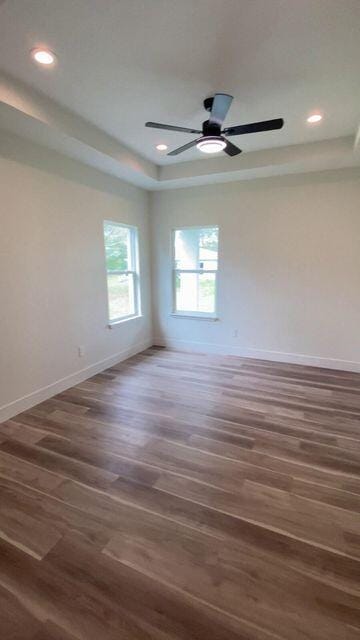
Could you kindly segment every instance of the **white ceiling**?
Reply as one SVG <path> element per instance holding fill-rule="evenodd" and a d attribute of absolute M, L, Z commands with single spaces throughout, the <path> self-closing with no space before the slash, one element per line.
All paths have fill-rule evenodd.
<path fill-rule="evenodd" d="M 170 159 L 155 149 L 156 143 L 165 142 L 171 148 L 185 144 L 192 135 L 146 129 L 144 123 L 149 120 L 198 128 L 206 117 L 202 104 L 203 99 L 217 91 L 232 93 L 234 99 L 226 124 L 230 125 L 284 116 L 285 124 L 283 130 L 249 135 L 233 139 L 246 153 L 355 135 L 359 124 L 360 86 L 360 0 L 205 0 L 6 0 L 0 6 L 0 57 L 2 70 L 88 122 L 156 165 L 194 162 L 194 166 L 213 162 L 196 149 Z M 54 68 L 40 68 L 29 58 L 29 49 L 44 44 L 56 52 L 59 61 Z M 306 123 L 306 115 L 319 110 L 325 114 L 322 124 L 310 126 Z M 224 172 L 234 160 L 223 157 Z"/>

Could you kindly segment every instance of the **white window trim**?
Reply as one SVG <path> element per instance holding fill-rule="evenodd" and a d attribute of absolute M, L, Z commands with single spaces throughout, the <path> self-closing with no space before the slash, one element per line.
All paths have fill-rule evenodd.
<path fill-rule="evenodd" d="M 136 315 L 131 315 L 125 316 L 119 320 L 109 321 L 108 325 L 107 325 L 109 329 L 114 329 L 119 326 L 130 321 L 136 320 L 137 319 L 142 318 L 142 314 L 138 314 Z"/>
<path fill-rule="evenodd" d="M 218 224 L 213 224 L 209 225 L 195 225 L 171 228 L 171 249 L 172 271 L 172 308 L 170 316 L 178 318 L 216 321 L 219 320 L 217 312 L 218 306 L 218 269 L 214 270 L 200 269 L 177 269 L 175 266 L 175 232 L 190 229 L 209 229 L 217 227 L 218 231 L 218 239 L 220 229 Z M 214 312 L 204 312 L 189 310 L 184 310 L 178 311 L 176 308 L 176 275 L 179 273 L 195 273 L 199 274 L 206 273 L 215 273 L 215 307 Z M 218 265 L 219 263 L 219 249 L 218 251 Z"/>
<path fill-rule="evenodd" d="M 105 254 L 105 262 L 106 284 L 107 294 L 108 316 L 108 327 L 111 328 L 122 323 L 142 316 L 141 309 L 140 273 L 139 262 L 139 236 L 138 229 L 136 226 L 111 220 L 103 220 L 103 230 L 106 224 L 122 227 L 130 230 L 131 260 L 131 265 L 133 268 L 129 270 L 120 270 L 108 271 L 106 264 L 106 255 L 105 236 L 103 231 Z M 134 313 L 126 316 L 121 316 L 110 320 L 110 311 L 108 287 L 108 273 L 116 275 L 131 275 L 133 279 L 134 303 Z"/>
<path fill-rule="evenodd" d="M 179 319 L 186 319 L 205 321 L 215 322 L 219 321 L 219 317 L 214 315 L 205 315 L 201 314 L 199 315 L 195 315 L 195 312 L 188 313 L 184 312 L 172 312 L 169 316 Z"/>

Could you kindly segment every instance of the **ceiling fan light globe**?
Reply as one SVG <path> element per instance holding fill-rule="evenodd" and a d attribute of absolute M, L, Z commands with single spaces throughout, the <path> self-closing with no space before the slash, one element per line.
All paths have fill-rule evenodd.
<path fill-rule="evenodd" d="M 227 143 L 223 138 L 219 137 L 212 137 L 208 136 L 201 139 L 197 144 L 197 148 L 201 151 L 208 154 L 217 153 L 225 149 Z"/>

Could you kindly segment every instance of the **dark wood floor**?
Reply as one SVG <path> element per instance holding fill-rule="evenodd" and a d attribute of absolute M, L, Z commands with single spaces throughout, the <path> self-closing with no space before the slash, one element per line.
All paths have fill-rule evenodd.
<path fill-rule="evenodd" d="M 360 638 L 360 375 L 238 358 L 189 354 L 151 349 L 0 425 L 0 640 L 280 640 L 355 640 Z"/>

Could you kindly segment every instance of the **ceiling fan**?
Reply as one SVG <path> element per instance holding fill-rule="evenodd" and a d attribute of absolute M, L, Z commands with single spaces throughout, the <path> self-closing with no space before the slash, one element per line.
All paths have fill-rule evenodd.
<path fill-rule="evenodd" d="M 168 153 L 169 156 L 175 156 L 195 146 L 204 153 L 215 153 L 223 150 L 228 156 L 234 156 L 240 154 L 242 150 L 224 137 L 280 129 L 281 129 L 285 121 L 281 118 L 247 124 L 228 127 L 222 130 L 222 126 L 228 112 L 234 96 L 222 93 L 218 93 L 211 97 L 204 99 L 204 107 L 210 114 L 208 120 L 204 121 L 202 126 L 202 130 L 150 122 L 145 123 L 146 127 L 197 134 L 201 134 L 201 136 L 190 142 Z"/>

